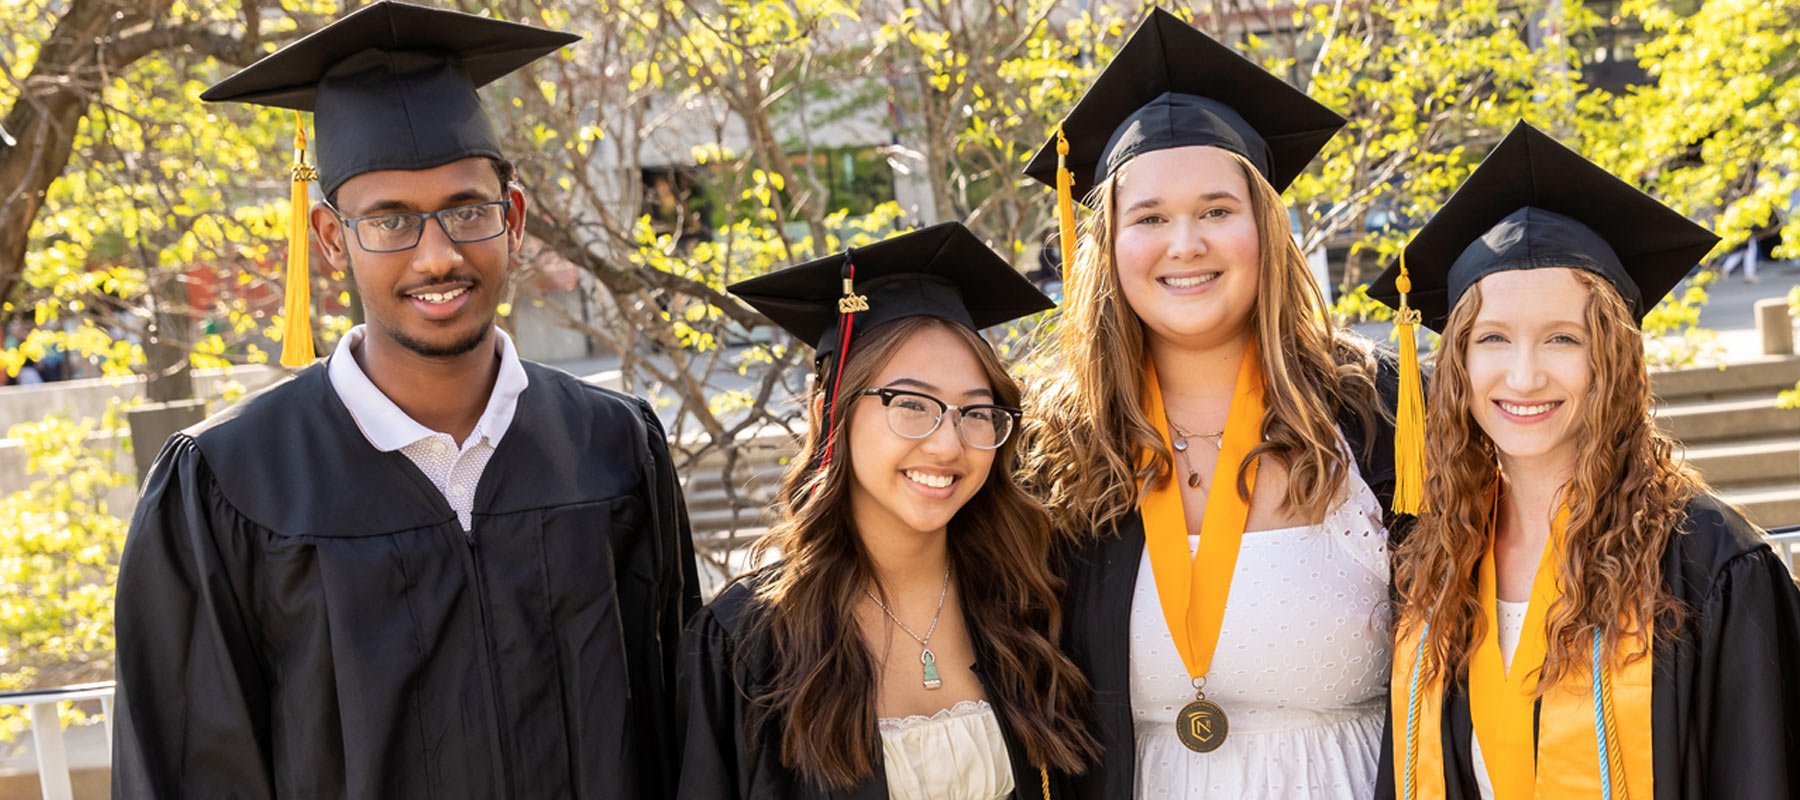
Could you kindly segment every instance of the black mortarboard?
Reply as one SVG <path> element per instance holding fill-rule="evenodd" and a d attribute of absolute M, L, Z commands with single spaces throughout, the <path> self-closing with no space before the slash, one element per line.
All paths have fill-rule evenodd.
<path fill-rule="evenodd" d="M 1284 190 L 1346 122 L 1342 117 L 1219 42 L 1161 9 L 1154 9 L 1063 120 L 1060 133 L 1069 141 L 1065 163 L 1073 178 L 1073 198 L 1083 201 L 1092 189 L 1132 157 L 1150 151 L 1196 145 L 1215 146 L 1246 157 L 1278 191 Z M 1057 137 L 1053 135 L 1027 165 L 1026 175 L 1055 187 L 1058 164 Z"/>
<path fill-rule="evenodd" d="M 822 383 L 828 431 L 835 427 L 837 380 L 848 352 L 845 342 L 889 322 L 913 316 L 935 316 L 978 330 L 1055 307 L 1051 301 L 962 224 L 953 220 L 727 286 L 727 290 L 815 349 L 815 367 L 838 355 Z M 831 464 L 832 449 L 828 438 L 821 463 Z"/>
<path fill-rule="evenodd" d="M 209 102 L 232 101 L 314 112 L 317 164 L 322 192 L 328 195 L 350 177 L 375 170 L 424 170 L 472 156 L 502 157 L 499 141 L 475 90 L 581 37 L 462 13 L 382 0 L 365 7 L 273 53 L 207 90 L 200 98 Z"/>
<path fill-rule="evenodd" d="M 978 330 L 1053 308 L 1055 304 L 960 222 L 946 222 L 730 285 L 727 290 L 815 349 L 815 363 L 838 351 L 842 308 L 863 308 L 852 312 L 848 327 L 858 337 L 886 322 L 917 315 L 937 316 Z"/>
<path fill-rule="evenodd" d="M 1563 267 L 1588 270 L 1615 286 L 1639 320 L 1719 241 L 1716 236 L 1524 122 L 1519 122 L 1370 287 L 1368 295 L 1394 308 L 1400 355 L 1400 394 L 1396 416 L 1396 510 L 1416 514 L 1422 506 L 1423 469 L 1423 404 L 1413 327 L 1420 324 L 1441 332 L 1457 300 L 1480 279 L 1495 272 Z"/>
<path fill-rule="evenodd" d="M 1440 332 L 1457 300 L 1482 277 L 1501 271 L 1562 267 L 1590 270 L 1616 287 L 1640 321 L 1718 242 L 1718 237 L 1524 122 L 1520 121 L 1404 249 L 1404 264 L 1412 285 L 1406 303 L 1420 312 L 1422 324 Z M 1369 296 L 1398 309 L 1401 263 L 1395 262 L 1370 286 Z"/>
<path fill-rule="evenodd" d="M 327 198 L 351 177 L 378 170 L 426 170 L 471 157 L 503 158 L 498 138 L 475 90 L 581 37 L 457 12 L 381 0 L 354 12 L 265 57 L 201 94 L 207 102 L 237 102 L 286 108 L 314 112 L 316 168 L 304 164 L 305 130 L 297 131 L 291 177 L 287 269 L 281 363 L 294 368 L 311 364 L 315 356 L 310 324 L 310 274 L 308 270 L 307 182 L 316 178 Z"/>

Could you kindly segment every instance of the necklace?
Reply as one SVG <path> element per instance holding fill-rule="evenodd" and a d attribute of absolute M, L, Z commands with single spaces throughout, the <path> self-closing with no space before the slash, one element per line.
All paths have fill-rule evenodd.
<path fill-rule="evenodd" d="M 928 643 L 938 623 L 947 593 L 950 570 L 947 564 L 939 600 L 930 625 L 925 635 L 921 637 L 900 620 L 880 599 L 865 587 L 865 593 L 898 627 L 919 643 L 922 649 L 920 661 L 923 666 L 923 687 L 928 690 L 934 690 L 940 688 L 942 684 L 939 673 L 935 665 L 935 656 L 929 647 Z"/>
<path fill-rule="evenodd" d="M 1210 433 L 1192 433 L 1184 430 L 1171 419 L 1166 417 L 1172 432 L 1172 447 L 1182 458 L 1187 467 L 1186 481 L 1189 487 L 1198 489 L 1202 487 L 1202 480 L 1187 455 L 1190 438 L 1199 438 L 1211 443 L 1217 448 L 1222 445 L 1223 430 Z"/>

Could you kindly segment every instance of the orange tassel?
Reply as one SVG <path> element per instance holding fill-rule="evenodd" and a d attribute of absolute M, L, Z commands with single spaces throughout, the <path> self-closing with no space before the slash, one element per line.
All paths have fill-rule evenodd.
<path fill-rule="evenodd" d="M 1070 146 L 1060 122 L 1056 129 L 1058 161 L 1056 177 L 1060 250 L 1062 261 L 1062 276 L 1065 294 L 1068 290 L 1070 270 L 1072 269 L 1076 250 L 1076 226 L 1074 210 L 1072 173 L 1067 169 L 1066 160 Z"/>
<path fill-rule="evenodd" d="M 309 259 L 308 183 L 317 178 L 317 170 L 305 164 L 306 135 L 300 112 L 295 111 L 297 129 L 294 142 L 294 159 L 290 169 L 290 217 L 288 221 L 288 245 L 284 305 L 283 345 L 280 362 L 284 367 L 297 368 L 311 365 L 315 359 L 315 348 L 310 324 L 311 294 Z"/>
<path fill-rule="evenodd" d="M 1412 288 L 1403 250 L 1401 254 L 1400 273 L 1395 285 L 1400 294 L 1400 306 L 1394 317 L 1398 337 L 1397 346 L 1399 358 L 1399 395 L 1396 413 L 1395 446 L 1396 483 L 1394 492 L 1393 509 L 1397 513 L 1418 514 L 1423 507 L 1424 455 L 1424 430 L 1422 384 L 1414 329 L 1421 321 L 1421 313 L 1408 305 L 1407 296 Z"/>

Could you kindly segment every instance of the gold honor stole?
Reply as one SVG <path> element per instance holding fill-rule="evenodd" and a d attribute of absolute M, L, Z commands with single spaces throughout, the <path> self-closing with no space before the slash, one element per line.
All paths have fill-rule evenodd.
<path fill-rule="evenodd" d="M 1223 743 L 1229 727 L 1223 710 L 1204 697 L 1204 680 L 1217 645 L 1224 612 L 1250 506 L 1237 492 L 1237 476 L 1250 450 L 1262 441 L 1263 381 L 1255 338 L 1251 338 L 1243 355 L 1207 501 L 1197 552 L 1190 554 L 1180 480 L 1174 477 L 1142 493 L 1139 508 L 1145 530 L 1146 544 L 1164 617 L 1173 641 L 1196 688 L 1196 700 L 1183 709 L 1175 723 L 1183 744 L 1198 752 L 1211 752 Z M 1147 361 L 1144 410 L 1166 445 L 1174 452 L 1155 366 Z M 1245 476 L 1250 489 L 1254 489 L 1257 464 L 1251 461 Z"/>
<path fill-rule="evenodd" d="M 1600 662 L 1598 634 L 1586 666 L 1576 662 L 1564 681 L 1543 694 L 1534 742 L 1534 689 L 1547 652 L 1547 613 L 1562 594 L 1556 573 L 1564 555 L 1569 511 L 1559 510 L 1539 563 L 1523 628 L 1509 669 L 1503 666 L 1498 641 L 1497 594 L 1492 534 L 1479 569 L 1479 594 L 1485 625 L 1468 669 L 1472 725 L 1497 800 L 1653 799 L 1652 690 L 1653 661 L 1650 652 L 1627 664 L 1609 663 L 1595 681 L 1594 669 Z M 1405 748 L 1394 760 L 1400 800 L 1442 800 L 1446 796 L 1442 747 L 1442 678 L 1422 687 L 1419 676 L 1425 630 L 1416 623 L 1404 623 L 1395 644 L 1391 702 L 1397 737 Z M 1600 752 L 1600 733 L 1605 732 L 1607 753 Z"/>

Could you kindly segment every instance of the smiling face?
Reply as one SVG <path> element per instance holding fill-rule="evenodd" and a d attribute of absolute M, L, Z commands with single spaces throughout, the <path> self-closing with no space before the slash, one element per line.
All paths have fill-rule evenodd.
<path fill-rule="evenodd" d="M 863 535 L 890 533 L 942 534 L 953 517 L 987 481 L 997 451 L 969 447 L 959 436 L 952 413 L 947 413 L 936 429 L 923 439 L 904 439 L 889 428 L 887 409 L 878 396 L 856 397 L 848 423 L 852 482 L 850 489 L 851 511 Z M 923 392 L 955 406 L 997 402 L 982 364 L 965 340 L 937 325 L 920 328 L 903 341 L 868 386 Z"/>
<path fill-rule="evenodd" d="M 1590 292 L 1568 268 L 1503 271 L 1480 279 L 1481 307 L 1471 325 L 1465 354 L 1471 416 L 1493 442 L 1508 470 L 1539 468 L 1566 471 L 1573 466 L 1578 444 L 1578 422 L 1584 412 L 1583 403 L 1592 382 L 1591 335 L 1586 321 Z"/>
<path fill-rule="evenodd" d="M 1122 294 L 1152 336 L 1183 347 L 1209 347 L 1247 335 L 1258 289 L 1260 254 L 1259 232 L 1246 175 L 1241 164 L 1223 149 L 1195 146 L 1152 151 L 1135 157 L 1120 171 L 1114 199 L 1114 253 Z"/>
<path fill-rule="evenodd" d="M 492 161 L 475 156 L 428 170 L 368 172 L 349 179 L 338 188 L 336 206 L 345 219 L 398 212 L 431 212 L 510 198 L 505 234 L 483 241 L 460 244 L 451 241 L 438 221 L 426 220 L 417 246 L 397 252 L 372 252 L 362 247 L 376 232 L 362 229 L 360 237 L 322 204 L 313 208 L 312 221 L 326 259 L 337 269 L 350 269 L 360 294 L 371 339 L 380 338 L 426 358 L 454 357 L 473 350 L 490 336 L 511 268 L 511 253 L 523 241 L 524 197 L 514 187 L 503 187 Z M 361 227 L 379 224 L 372 220 L 358 223 Z"/>

